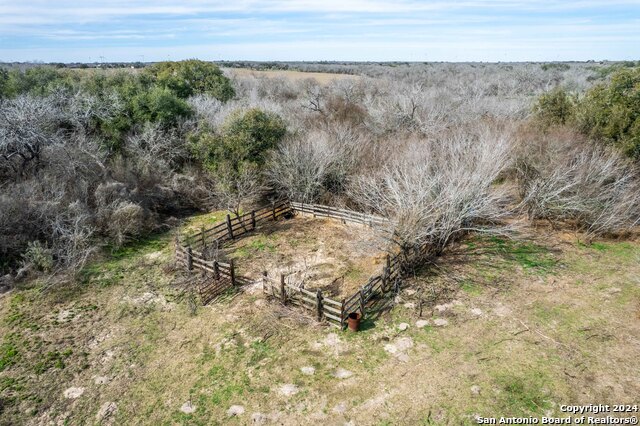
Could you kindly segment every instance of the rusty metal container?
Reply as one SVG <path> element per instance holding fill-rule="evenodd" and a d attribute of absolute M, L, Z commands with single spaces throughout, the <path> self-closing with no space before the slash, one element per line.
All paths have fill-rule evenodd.
<path fill-rule="evenodd" d="M 362 316 L 360 313 L 354 312 L 348 315 L 347 321 L 348 325 L 348 329 L 353 332 L 355 332 L 359 330 L 360 323 Z"/>

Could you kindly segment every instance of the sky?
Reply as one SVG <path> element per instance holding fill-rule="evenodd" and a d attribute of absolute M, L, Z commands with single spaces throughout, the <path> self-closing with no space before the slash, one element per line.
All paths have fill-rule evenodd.
<path fill-rule="evenodd" d="M 0 61 L 89 62 L 178 60 L 192 58 L 207 60 L 313 61 L 322 60 L 351 61 L 489 61 L 640 60 L 640 0 L 462 0 L 370 0 L 185 0 L 172 2 L 161 0 L 104 0 L 100 1 L 40 0 L 0 1 Z"/>

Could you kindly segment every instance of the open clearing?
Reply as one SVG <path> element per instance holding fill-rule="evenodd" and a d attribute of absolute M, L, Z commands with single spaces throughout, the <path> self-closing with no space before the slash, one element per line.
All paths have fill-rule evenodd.
<path fill-rule="evenodd" d="M 355 75 L 333 73 L 315 72 L 306 72 L 290 70 L 267 70 L 261 71 L 242 68 L 220 68 L 229 76 L 246 77 L 248 76 L 257 77 L 278 78 L 289 79 L 294 81 L 310 79 L 314 79 L 321 84 L 327 84 L 337 80 L 356 80 L 362 77 Z"/>
<path fill-rule="evenodd" d="M 87 267 L 75 281 L 40 291 L 48 282 L 33 281 L 0 298 L 0 399 L 0 423 L 137 424 L 343 424 L 350 421 L 357 425 L 475 424 L 474 416 L 559 414 L 559 404 L 635 404 L 640 393 L 640 371 L 637 364 L 640 342 L 640 242 L 607 241 L 586 245 L 569 236 L 538 228 L 533 239 L 518 241 L 478 237 L 462 241 L 428 271 L 418 271 L 398 297 L 398 306 L 384 317 L 366 323 L 364 332 L 352 334 L 312 323 L 300 325 L 298 311 L 274 310 L 260 294 L 238 293 L 194 312 L 173 268 L 171 234 L 164 234 L 119 251 L 110 258 Z M 274 241 L 247 238 L 233 253 L 246 250 L 259 257 L 273 248 L 297 251 L 290 244 L 299 237 L 300 259 L 306 258 L 306 249 L 324 239 L 328 257 L 333 236 L 320 233 L 306 245 L 307 232 L 298 237 L 292 229 L 281 229 Z M 220 220 L 210 215 L 195 218 L 189 226 Z"/>

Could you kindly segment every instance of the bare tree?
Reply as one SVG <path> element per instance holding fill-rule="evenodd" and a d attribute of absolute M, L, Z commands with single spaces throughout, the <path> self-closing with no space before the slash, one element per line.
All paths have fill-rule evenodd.
<path fill-rule="evenodd" d="M 164 179 L 168 179 L 177 166 L 189 157 L 189 153 L 182 137 L 175 129 L 165 129 L 159 124 L 155 123 L 146 123 L 141 130 L 129 136 L 127 140 L 127 147 L 134 155 L 135 161 L 142 172 L 147 173 L 152 173 L 158 176 L 163 176 Z"/>
<path fill-rule="evenodd" d="M 317 201 L 324 191 L 329 192 L 334 195 L 338 195 L 344 191 L 351 176 L 366 157 L 370 144 L 362 135 L 360 131 L 349 125 L 337 123 L 329 123 L 321 130 L 316 130 L 290 139 L 282 144 L 272 156 L 267 171 L 267 176 L 270 182 L 280 194 L 290 199 L 308 203 Z"/>
<path fill-rule="evenodd" d="M 261 181 L 261 178 L 257 170 L 253 167 L 248 166 L 241 168 L 239 172 L 223 172 L 219 175 L 218 180 L 215 185 L 215 191 L 218 197 L 219 204 L 223 206 L 229 211 L 239 218 L 243 209 L 257 203 L 265 189 Z"/>
<path fill-rule="evenodd" d="M 15 175 L 25 175 L 29 169 L 38 167 L 44 147 L 50 145 L 61 142 L 63 133 L 58 126 L 62 117 L 62 112 L 58 109 L 55 97 L 38 98 L 27 95 L 22 95 L 13 99 L 3 101 L 0 105 L 0 165 L 5 171 Z"/>
<path fill-rule="evenodd" d="M 547 158 L 547 164 L 535 166 L 524 162 L 520 164 L 519 171 L 522 201 L 530 218 L 549 220 L 553 223 L 558 221 L 573 222 L 589 236 L 625 231 L 640 223 L 640 180 L 633 164 L 626 160 L 616 151 L 588 144 L 560 155 Z"/>
<path fill-rule="evenodd" d="M 309 79 L 304 82 L 305 100 L 302 107 L 311 111 L 322 113 L 324 113 L 324 103 L 326 95 L 324 90 L 315 80 Z"/>
<path fill-rule="evenodd" d="M 366 208 L 389 218 L 395 223 L 394 233 L 403 247 L 414 247 L 428 244 L 436 254 L 441 252 L 451 240 L 467 231 L 493 232 L 505 232 L 498 222 L 510 212 L 507 208 L 508 197 L 506 191 L 493 183 L 510 164 L 511 158 L 509 137 L 505 134 L 500 134 L 484 129 L 474 135 L 459 133 L 446 139 L 429 141 L 413 145 L 399 158 L 372 176 L 361 176 L 354 180 L 351 190 L 352 197 Z"/>
<path fill-rule="evenodd" d="M 307 203 L 316 201 L 322 189 L 323 181 L 333 161 L 333 153 L 329 151 L 325 135 L 314 133 L 303 139 L 292 139 L 281 145 L 272 157 L 267 170 L 268 179 L 280 194 L 290 199 Z"/>

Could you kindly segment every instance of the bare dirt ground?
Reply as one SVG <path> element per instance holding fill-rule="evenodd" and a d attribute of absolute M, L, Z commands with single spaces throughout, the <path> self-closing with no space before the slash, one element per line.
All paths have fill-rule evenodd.
<path fill-rule="evenodd" d="M 195 307 L 172 266 L 171 235 L 162 235 L 115 253 L 110 258 L 90 265 L 78 276 L 43 292 L 44 280 L 32 281 L 0 297 L 0 424 L 278 424 L 359 425 L 476 424 L 475 416 L 524 416 L 561 415 L 561 404 L 606 404 L 639 403 L 640 373 L 637 362 L 640 343 L 640 243 L 636 240 L 581 243 L 574 236 L 533 229 L 534 240 L 516 241 L 494 238 L 471 238 L 458 245 L 427 270 L 417 271 L 398 296 L 395 309 L 374 321 L 367 321 L 362 332 L 350 333 L 309 321 L 301 324 L 301 313 L 269 303 L 259 295 L 242 291 L 207 307 Z"/>
<path fill-rule="evenodd" d="M 289 70 L 271 70 L 261 71 L 239 68 L 222 68 L 226 75 L 242 77 L 251 76 L 256 77 L 279 78 L 289 79 L 295 81 L 309 79 L 314 79 L 321 84 L 327 84 L 336 80 L 353 80 L 361 78 L 355 75 L 317 72 L 305 72 Z"/>
<path fill-rule="evenodd" d="M 263 271 L 267 271 L 270 277 L 277 278 L 283 273 L 289 283 L 311 290 L 321 289 L 326 296 L 337 298 L 350 296 L 367 282 L 369 278 L 380 273 L 384 264 L 389 243 L 385 240 L 373 229 L 355 224 L 344 224 L 336 220 L 315 218 L 297 215 L 292 219 L 269 222 L 256 233 L 225 245 L 223 258 L 234 259 L 239 274 L 255 280 L 261 277 Z"/>

